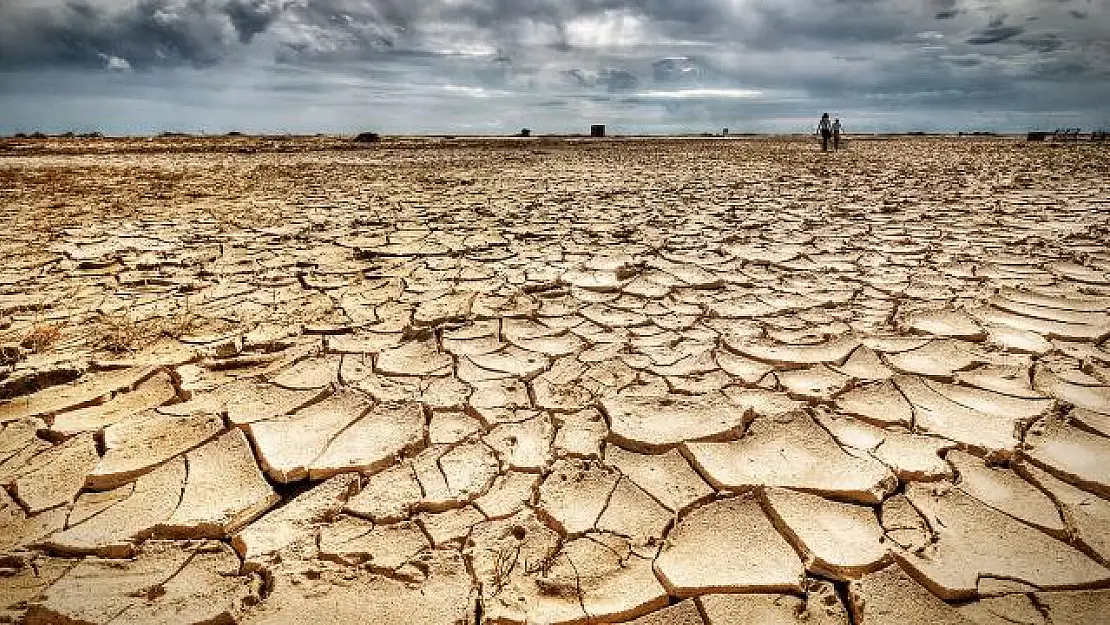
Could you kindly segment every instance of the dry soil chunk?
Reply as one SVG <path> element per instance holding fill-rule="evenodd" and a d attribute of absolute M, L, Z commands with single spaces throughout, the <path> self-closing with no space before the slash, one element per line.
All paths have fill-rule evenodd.
<path fill-rule="evenodd" d="M 825 343 L 812 345 L 778 345 L 753 343 L 729 340 L 727 344 L 730 349 L 747 357 L 781 366 L 800 366 L 822 364 L 839 364 L 844 362 L 860 343 L 858 339 L 847 337 Z"/>
<path fill-rule="evenodd" d="M 853 389 L 838 397 L 835 404 L 838 410 L 879 426 L 895 426 L 910 427 L 913 416 L 912 407 L 899 390 L 889 381 Z"/>
<path fill-rule="evenodd" d="M 563 418 L 554 442 L 554 449 L 556 454 L 561 457 L 590 458 L 600 458 L 603 442 L 608 434 L 608 428 L 604 419 L 597 410 L 590 409 L 572 414 Z"/>
<path fill-rule="evenodd" d="M 715 492 L 689 464 L 679 451 L 674 449 L 659 455 L 647 455 L 630 452 L 615 446 L 606 448 L 605 463 L 616 468 L 673 513 L 683 512 L 693 505 L 711 497 Z"/>
<path fill-rule="evenodd" d="M 71 561 L 44 557 L 34 558 L 33 565 L 29 562 L 14 570 L 6 570 L 4 576 L 0 576 L 0 622 L 14 623 L 23 622 L 29 604 L 40 596 L 42 592 L 52 585 L 77 563 Z"/>
<path fill-rule="evenodd" d="M 377 370 L 381 373 L 387 375 L 417 376 L 442 375 L 449 373 L 454 363 L 450 355 L 440 351 L 434 339 L 409 342 L 397 347 L 383 350 L 377 358 Z"/>
<path fill-rule="evenodd" d="M 919 378 L 912 376 L 901 376 L 895 379 L 896 384 L 913 405 L 916 431 L 933 434 L 989 452 L 1008 456 L 1019 442 L 1014 435 L 1021 420 L 1015 416 L 992 414 L 972 409 L 957 403 L 933 390 Z"/>
<path fill-rule="evenodd" d="M 177 392 L 168 373 L 160 372 L 141 383 L 134 391 L 121 394 L 102 404 L 76 410 L 58 415 L 49 429 L 58 436 L 70 436 L 81 432 L 96 431 L 162 405 L 176 397 Z"/>
<path fill-rule="evenodd" d="M 310 406 L 288 417 L 248 424 L 247 430 L 256 447 L 263 468 L 272 480 L 284 483 L 306 479 L 309 474 L 309 466 L 322 455 L 336 436 L 367 411 L 371 407 L 367 400 L 353 393 L 344 393 Z"/>
<path fill-rule="evenodd" d="M 823 428 L 806 414 L 796 414 L 785 424 L 764 418 L 756 420 L 749 429 L 748 435 L 738 441 L 725 443 L 685 443 L 686 454 L 703 475 L 718 489 L 739 489 L 755 486 L 781 486 L 817 493 L 826 496 L 869 504 L 877 503 L 897 486 L 897 480 L 886 467 L 867 455 L 852 455 L 843 450 Z"/>
<path fill-rule="evenodd" d="M 311 462 L 308 470 L 310 479 L 325 479 L 342 472 L 355 471 L 371 474 L 382 470 L 391 464 L 398 455 L 421 446 L 426 438 L 426 422 L 422 407 L 415 403 L 381 404 L 340 432 L 329 442 L 325 451 Z"/>
<path fill-rule="evenodd" d="M 1089 553 L 1096 553 L 1104 563 L 1110 562 L 1110 501 L 1066 483 L 1034 466 L 1022 464 L 1016 467 L 1020 473 L 1046 492 L 1059 506 L 1065 520 L 1077 543 Z"/>
<path fill-rule="evenodd" d="M 136 544 L 148 538 L 158 525 L 170 517 L 178 506 L 186 476 L 186 467 L 184 459 L 179 457 L 159 467 L 137 479 L 129 496 L 120 500 L 85 520 L 43 540 L 42 545 L 52 551 L 64 554 L 96 554 L 107 557 L 125 557 L 133 553 Z M 87 493 L 79 498 L 75 508 L 81 507 L 83 498 L 97 496 Z"/>
<path fill-rule="evenodd" d="M 84 434 L 73 438 L 33 457 L 25 469 L 13 483 L 13 494 L 27 510 L 28 514 L 35 514 L 44 510 L 72 502 L 85 483 L 86 477 L 97 465 L 99 458 L 92 434 Z"/>
<path fill-rule="evenodd" d="M 848 625 L 848 618 L 844 607 L 839 601 L 831 584 L 824 583 L 818 588 L 809 589 L 805 598 L 790 595 L 772 594 L 718 594 L 704 595 L 696 599 L 705 613 L 707 625 L 759 624 L 764 625 Z"/>
<path fill-rule="evenodd" d="M 764 497 L 773 521 L 783 534 L 802 555 L 809 571 L 838 578 L 855 578 L 881 567 L 887 560 L 887 549 L 882 543 L 883 531 L 872 508 L 830 501 L 814 495 L 780 488 L 769 488 L 764 491 Z"/>
<path fill-rule="evenodd" d="M 905 495 L 928 521 L 938 538 L 935 548 L 923 556 L 903 554 L 898 557 L 935 594 L 949 600 L 972 598 L 979 593 L 980 578 L 994 578 L 1029 584 L 1042 589 L 1068 589 L 1103 584 L 1110 580 L 1110 572 L 1074 548 L 987 506 L 955 488 L 939 495 L 932 488 L 910 483 Z"/>
<path fill-rule="evenodd" d="M 544 469 L 551 463 L 552 457 L 551 444 L 555 434 L 555 429 L 551 419 L 547 414 L 541 414 L 533 418 L 517 423 L 501 424 L 492 429 L 484 439 L 499 455 L 508 468 L 519 471 L 538 472 Z"/>
<path fill-rule="evenodd" d="M 265 479 L 255 461 L 254 456 L 244 434 L 239 429 L 233 429 L 214 441 L 188 453 L 186 457 L 188 476 L 181 502 L 172 516 L 158 530 L 177 538 L 221 538 L 236 531 L 262 514 L 281 499 Z"/>
<path fill-rule="evenodd" d="M 240 561 L 228 547 L 216 544 L 187 545 L 182 548 L 174 544 L 151 542 L 134 561 L 87 559 L 70 570 L 66 577 L 53 586 L 33 605 L 27 623 L 103 623 L 160 623 L 185 624 L 234 622 L 244 606 L 258 601 L 257 592 L 259 584 L 253 576 L 236 577 Z"/>
<path fill-rule="evenodd" d="M 619 622 L 640 616 L 667 605 L 667 592 L 653 573 L 651 560 L 631 553 L 628 544 L 621 538 L 607 534 L 594 534 L 567 543 L 551 571 L 538 582 L 557 588 L 569 588 L 573 584 L 575 588 L 568 598 L 579 601 L 591 622 Z"/>
<path fill-rule="evenodd" d="M 1110 499 L 1110 464 L 1107 460 L 1110 456 L 1110 439 L 1069 426 L 1053 424 L 1042 435 L 1034 434 L 1026 439 L 1032 448 L 1022 453 L 1036 464 L 1066 481 Z"/>
<path fill-rule="evenodd" d="M 325 397 L 328 391 L 324 390 L 310 389 L 303 390 L 287 389 L 276 385 L 258 382 L 245 388 L 227 401 L 226 408 L 229 421 L 233 425 L 241 427 L 246 424 L 276 418 L 296 411 L 313 402 Z"/>
<path fill-rule="evenodd" d="M 279 577 L 272 593 L 259 609 L 252 611 L 243 622 L 249 625 L 286 625 L 292 623 L 311 623 L 315 625 L 347 625 L 371 620 L 381 624 L 434 625 L 472 623 L 474 611 L 473 583 L 460 556 L 452 552 L 429 552 L 419 565 L 428 575 L 419 583 L 403 582 L 384 576 L 358 576 L 341 584 L 322 584 L 305 587 L 300 579 L 289 580 Z"/>
<path fill-rule="evenodd" d="M 602 405 L 610 421 L 610 441 L 628 449 L 649 453 L 658 453 L 684 441 L 734 437 L 742 432 L 750 413 L 733 405 L 724 395 L 713 394 L 701 396 L 627 397 L 621 396 L 602 398 Z"/>
<path fill-rule="evenodd" d="M 917 552 L 931 543 L 933 539 L 933 535 L 925 520 L 904 495 L 898 494 L 887 499 L 882 503 L 880 518 L 886 539 L 895 545 L 909 552 Z"/>
<path fill-rule="evenodd" d="M 944 337 L 964 338 L 970 340 L 981 340 L 985 337 L 985 333 L 972 317 L 961 311 L 947 310 L 937 310 L 933 311 L 925 311 L 909 315 L 903 325 L 909 330 Z"/>
<path fill-rule="evenodd" d="M 824 401 L 830 401 L 846 389 L 852 380 L 852 378 L 822 365 L 802 369 L 780 372 L 776 374 L 780 383 L 791 396 L 807 400 Z"/>
<path fill-rule="evenodd" d="M 524 504 L 531 501 L 541 479 L 540 475 L 513 471 L 509 471 L 497 478 L 487 493 L 474 501 L 474 505 L 489 519 L 498 519 L 510 516 L 524 508 Z"/>
<path fill-rule="evenodd" d="M 887 466 L 902 480 L 931 481 L 952 476 L 952 469 L 940 456 L 941 452 L 956 447 L 955 443 L 938 438 L 887 430 L 853 419 L 836 415 L 820 414 L 817 420 L 844 446 L 867 452 Z"/>
<path fill-rule="evenodd" d="M 105 453 L 94 470 L 87 476 L 86 485 L 94 489 L 111 489 L 133 480 L 167 461 L 216 437 L 225 428 L 222 419 L 216 415 L 201 415 L 182 417 L 152 413 L 147 413 L 109 427 L 104 432 Z"/>
<path fill-rule="evenodd" d="M 188 562 L 193 554 L 170 543 L 153 542 L 133 560 L 106 560 L 94 558 L 87 559 L 76 565 L 60 580 L 52 586 L 32 605 L 27 617 L 27 623 L 82 623 L 99 624 L 111 622 L 129 609 L 142 603 L 151 589 L 160 587 Z"/>
<path fill-rule="evenodd" d="M 700 612 L 693 599 L 687 599 L 675 604 L 661 609 L 628 622 L 629 625 L 705 625 Z"/>
<path fill-rule="evenodd" d="M 861 625 L 918 625 L 925 622 L 934 625 L 974 625 L 974 622 L 963 616 L 958 609 L 943 602 L 905 573 L 899 565 L 894 564 L 884 569 L 866 576 L 852 584 L 850 589 L 851 609 L 855 617 L 855 622 Z"/>
<path fill-rule="evenodd" d="M 917 349 L 884 356 L 888 363 L 898 372 L 908 374 L 949 379 L 957 372 L 970 368 L 983 360 L 973 353 L 969 345 L 961 341 L 950 339 L 933 340 Z"/>
<path fill-rule="evenodd" d="M 627 478 L 621 478 L 611 496 L 607 506 L 597 522 L 597 529 L 604 532 L 611 532 L 629 538 L 635 547 L 659 544 L 666 528 L 673 518 L 673 514 L 652 498 Z"/>
<path fill-rule="evenodd" d="M 878 381 L 887 380 L 893 376 L 894 372 L 882 360 L 879 354 L 865 345 L 861 345 L 852 354 L 843 365 L 834 367 L 836 371 L 857 379 Z"/>
<path fill-rule="evenodd" d="M 322 357 L 310 358 L 300 362 L 274 376 L 271 381 L 277 385 L 292 390 L 312 390 L 321 389 L 333 384 L 337 379 L 341 358 L 337 355 Z"/>
<path fill-rule="evenodd" d="M 358 488 L 358 475 L 343 473 L 299 495 L 291 501 L 254 522 L 233 536 L 232 545 L 243 559 L 245 568 L 260 568 L 274 554 L 293 545 L 315 540 L 315 530 L 319 523 L 336 515 L 353 492 Z"/>
<path fill-rule="evenodd" d="M 63 529 L 66 523 L 67 507 L 57 507 L 28 517 L 23 509 L 4 489 L 0 488 L 0 556 L 36 543 L 46 536 Z"/>
<path fill-rule="evenodd" d="M 369 478 L 364 488 L 347 502 L 344 510 L 349 513 L 370 519 L 377 523 L 393 523 L 406 519 L 423 498 L 423 492 L 409 464 L 405 463 L 390 468 Z"/>
<path fill-rule="evenodd" d="M 1100 622 L 1110 611 L 1110 591 L 1105 590 L 1041 593 L 1036 593 L 1033 597 L 1037 605 L 1047 616 L 1051 625 L 1085 625 Z"/>
<path fill-rule="evenodd" d="M 981 459 L 962 451 L 954 450 L 947 455 L 947 460 L 952 463 L 959 475 L 958 488 L 969 495 L 998 510 L 1059 537 L 1065 533 L 1065 528 L 1058 509 L 1051 499 L 1040 490 L 1009 469 L 988 467 Z"/>
<path fill-rule="evenodd" d="M 776 530 L 755 499 L 747 496 L 710 503 L 696 509 L 678 523 L 671 533 L 654 567 L 670 593 L 680 597 L 723 592 L 801 592 L 804 568 L 795 551 Z"/>
<path fill-rule="evenodd" d="M 590 462 L 576 461 L 558 461 L 539 489 L 540 497 L 537 509 L 552 521 L 555 527 L 565 534 L 578 534 L 594 528 L 598 518 L 604 509 L 620 475 L 611 469 Z"/>
<path fill-rule="evenodd" d="M 81 406 L 110 395 L 115 392 L 130 388 L 154 374 L 157 369 L 153 367 L 137 367 L 120 370 L 92 373 L 79 382 L 67 386 L 49 388 L 24 397 L 0 404 L 0 423 L 22 418 L 53 414 Z"/>
<path fill-rule="evenodd" d="M 227 545 L 210 543 L 202 546 L 179 572 L 170 571 L 171 577 L 155 588 L 148 595 L 153 597 L 126 610 L 113 624 L 143 625 L 151 623 L 163 623 L 169 625 L 197 625 L 213 623 L 233 623 L 239 620 L 248 605 L 256 604 L 260 599 L 259 592 L 261 584 L 254 575 L 238 575 L 240 562 L 234 552 Z"/>
<path fill-rule="evenodd" d="M 353 565 L 366 565 L 371 571 L 390 572 L 401 567 L 422 551 L 430 547 L 427 537 L 417 524 L 409 521 L 388 525 L 378 525 L 352 517 L 344 516 L 323 527 L 320 536 L 320 553 L 322 557 Z"/>

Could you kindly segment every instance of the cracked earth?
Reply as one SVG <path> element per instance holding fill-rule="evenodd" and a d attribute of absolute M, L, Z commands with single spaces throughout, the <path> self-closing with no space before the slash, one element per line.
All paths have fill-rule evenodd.
<path fill-rule="evenodd" d="M 835 156 L 791 141 L 390 142 L 355 151 L 325 139 L 7 143 L 0 170 L 0 620 L 34 623 L 571 623 L 1088 624 L 1104 619 L 1110 604 L 1110 155 L 1093 147 L 951 140 L 859 141 Z"/>

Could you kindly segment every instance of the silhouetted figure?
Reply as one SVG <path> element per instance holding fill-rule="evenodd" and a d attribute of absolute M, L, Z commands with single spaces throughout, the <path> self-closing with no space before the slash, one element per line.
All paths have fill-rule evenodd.
<path fill-rule="evenodd" d="M 841 138 L 842 126 L 839 118 L 836 118 L 831 127 L 833 140 L 834 151 L 838 151 L 840 146 Z"/>
<path fill-rule="evenodd" d="M 822 150 L 827 153 L 829 146 L 829 141 L 832 135 L 832 130 L 829 115 L 827 112 L 822 115 L 817 128 L 817 134 L 820 134 L 822 145 Z"/>

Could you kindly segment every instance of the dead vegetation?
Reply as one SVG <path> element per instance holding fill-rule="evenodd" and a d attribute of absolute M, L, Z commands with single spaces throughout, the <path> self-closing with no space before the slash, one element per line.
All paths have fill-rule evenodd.
<path fill-rule="evenodd" d="M 126 312 L 100 315 L 96 323 L 92 343 L 92 347 L 117 354 L 132 353 L 138 351 L 150 343 L 162 337 L 177 339 L 188 334 L 197 327 L 197 318 L 187 309 L 173 315 L 140 320 L 135 318 L 132 313 Z"/>

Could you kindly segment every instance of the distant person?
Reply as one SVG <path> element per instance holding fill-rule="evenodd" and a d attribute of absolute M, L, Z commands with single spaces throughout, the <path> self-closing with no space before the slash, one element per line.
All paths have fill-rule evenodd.
<path fill-rule="evenodd" d="M 841 138 L 842 127 L 840 119 L 836 118 L 832 125 L 832 132 L 834 151 L 838 151 L 840 146 Z"/>
<path fill-rule="evenodd" d="M 829 147 L 829 143 L 832 133 L 832 129 L 829 115 L 827 112 L 822 115 L 817 128 L 817 134 L 820 134 L 822 145 L 822 150 L 827 153 Z"/>

